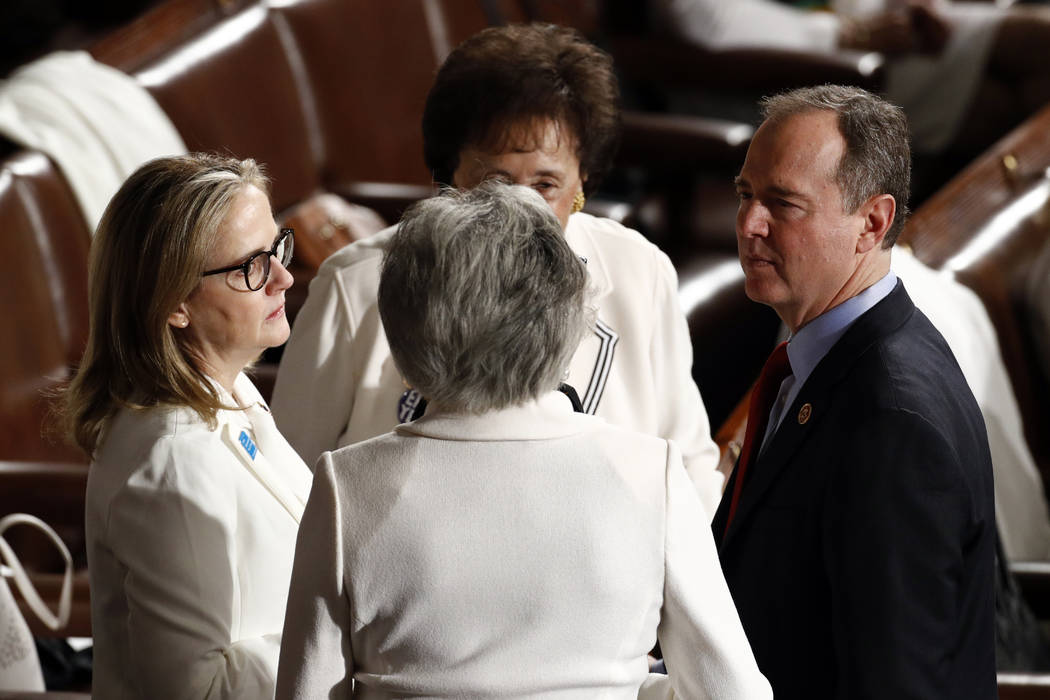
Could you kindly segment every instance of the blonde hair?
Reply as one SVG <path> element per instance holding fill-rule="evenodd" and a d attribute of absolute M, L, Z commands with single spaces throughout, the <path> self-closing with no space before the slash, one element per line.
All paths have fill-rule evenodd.
<path fill-rule="evenodd" d="M 201 360 L 186 331 L 170 326 L 169 317 L 200 283 L 208 252 L 236 196 L 249 185 L 268 192 L 268 182 L 257 163 L 203 153 L 152 160 L 133 173 L 111 200 L 101 220 L 91 246 L 89 261 L 89 334 L 85 353 L 73 380 L 62 395 L 61 419 L 64 433 L 91 457 L 102 442 L 108 423 L 122 407 L 138 409 L 164 405 L 190 406 L 205 420 L 213 424 L 218 410 L 224 407 L 218 392 L 202 370 Z"/>

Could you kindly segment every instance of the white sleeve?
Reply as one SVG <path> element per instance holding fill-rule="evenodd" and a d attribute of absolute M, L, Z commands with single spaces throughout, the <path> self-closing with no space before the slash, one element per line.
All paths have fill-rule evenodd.
<path fill-rule="evenodd" d="M 813 12 L 782 5 L 770 0 L 658 0 L 655 11 L 658 20 L 670 31 L 705 48 L 718 49 L 758 47 L 757 48 L 829 51 L 837 47 L 840 21 L 834 14 L 826 12 Z"/>
<path fill-rule="evenodd" d="M 642 687 L 639 697 L 650 698 L 717 698 L 721 700 L 759 700 L 772 698 L 771 688 L 758 668 L 721 570 L 709 523 L 710 518 L 691 489 L 686 488 L 687 478 L 677 449 L 671 442 L 668 449 L 664 598 L 658 635 L 668 673 L 666 679 L 651 676 Z"/>
<path fill-rule="evenodd" d="M 112 500 L 106 522 L 113 550 L 126 569 L 123 584 L 128 609 L 127 618 L 129 664 L 126 670 L 140 697 L 165 698 L 252 699 L 269 696 L 273 692 L 280 641 L 279 631 L 234 642 L 239 626 L 239 557 L 250 555 L 236 550 L 237 511 L 231 501 L 233 488 L 222 476 L 224 469 L 209 469 L 210 464 L 179 464 L 187 459 L 176 446 L 162 440 L 153 451 L 155 478 L 132 478 Z"/>
<path fill-rule="evenodd" d="M 713 515 L 721 498 L 724 476 L 717 470 L 720 452 L 712 437 L 708 415 L 692 375 L 693 352 L 688 327 L 677 292 L 677 275 L 669 259 L 661 251 L 655 251 L 657 270 L 652 313 L 654 321 L 650 350 L 653 379 L 660 407 L 659 436 L 676 442 L 682 451 L 686 469 L 707 511 Z"/>
<path fill-rule="evenodd" d="M 276 699 L 349 698 L 354 667 L 349 638 L 351 612 L 344 585 L 342 519 L 330 454 L 326 452 L 318 463 L 311 493 L 300 525 L 285 620 L 276 691 Z"/>
<path fill-rule="evenodd" d="M 348 423 L 354 400 L 356 386 L 350 354 L 351 342 L 356 326 L 338 270 L 327 271 L 323 266 L 321 272 L 311 282 L 307 299 L 297 316 L 281 359 L 271 402 L 271 409 L 279 430 L 308 466 L 313 467 L 321 453 L 338 448 L 338 442 Z"/>

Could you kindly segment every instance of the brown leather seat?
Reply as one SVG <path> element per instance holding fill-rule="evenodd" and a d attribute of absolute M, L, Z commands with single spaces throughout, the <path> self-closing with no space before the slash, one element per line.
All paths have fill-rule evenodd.
<path fill-rule="evenodd" d="M 0 336 L 0 459 L 45 460 L 83 460 L 75 451 L 43 439 L 41 433 L 46 404 L 42 394 L 68 378 L 71 366 L 78 362 L 86 341 L 88 328 L 86 294 L 89 235 L 76 199 L 50 160 L 41 153 L 21 151 L 0 162 L 0 220 L 9 255 L 2 280 L 3 315 L 7 328 Z"/>
<path fill-rule="evenodd" d="M 156 55 L 142 63 L 135 54 L 127 55 L 125 44 L 143 40 L 140 34 L 129 29 L 123 37 L 114 37 L 94 51 L 96 58 L 132 74 L 158 101 L 191 151 L 213 151 L 242 158 L 251 157 L 264 164 L 272 180 L 272 201 L 277 212 L 301 201 L 320 188 L 318 166 L 323 157 L 317 124 L 311 117 L 317 100 L 301 67 L 293 64 L 294 48 L 289 53 L 287 31 L 264 4 L 254 4 L 227 18 L 220 19 L 201 32 L 168 45 L 163 38 L 147 53 Z"/>
<path fill-rule="evenodd" d="M 756 378 L 775 341 L 780 325 L 779 320 L 771 308 L 751 301 L 744 292 L 744 276 L 736 254 L 713 253 L 697 257 L 679 269 L 679 296 L 688 321 L 693 345 L 693 375 L 701 392 L 713 431 L 726 422 L 734 408 Z"/>

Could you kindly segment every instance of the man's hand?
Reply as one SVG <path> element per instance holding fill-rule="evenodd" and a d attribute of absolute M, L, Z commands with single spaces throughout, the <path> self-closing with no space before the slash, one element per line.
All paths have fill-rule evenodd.
<path fill-rule="evenodd" d="M 916 50 L 921 53 L 938 54 L 943 50 L 949 38 L 951 31 L 950 26 L 946 19 L 937 9 L 934 2 L 919 0 L 915 0 L 910 7 L 911 19 L 917 40 Z"/>
<path fill-rule="evenodd" d="M 909 53 L 939 53 L 944 47 L 950 34 L 950 25 L 937 8 L 937 3 L 932 0 L 912 0 L 904 7 L 891 10 L 861 19 L 843 19 L 839 42 L 840 47 L 859 50 L 876 51 L 889 55 Z"/>
<path fill-rule="evenodd" d="M 913 49 L 914 43 L 913 29 L 909 10 L 892 10 L 862 19 L 843 21 L 839 42 L 840 47 L 868 51 L 876 51 L 888 54 L 898 54 L 907 52 Z"/>

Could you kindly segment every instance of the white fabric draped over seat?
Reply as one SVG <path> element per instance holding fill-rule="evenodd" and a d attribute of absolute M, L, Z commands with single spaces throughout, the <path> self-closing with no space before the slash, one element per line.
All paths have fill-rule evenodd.
<path fill-rule="evenodd" d="M 64 174 L 78 200 L 89 229 L 93 232 L 109 200 L 127 177 L 144 162 L 157 157 L 186 153 L 186 146 L 169 119 L 150 94 L 129 75 L 96 61 L 85 51 L 53 53 L 21 68 L 0 83 L 0 134 L 25 147 L 42 151 L 52 158 Z"/>

